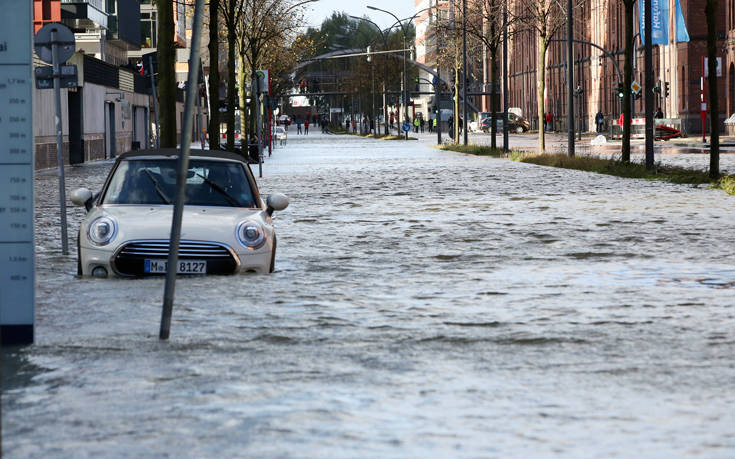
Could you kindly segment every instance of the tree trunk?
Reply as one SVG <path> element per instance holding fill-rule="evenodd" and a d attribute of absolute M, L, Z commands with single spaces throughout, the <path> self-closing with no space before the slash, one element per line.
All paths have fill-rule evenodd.
<path fill-rule="evenodd" d="M 499 99 L 498 64 L 497 47 L 494 43 L 490 48 L 491 62 L 490 66 L 491 94 L 490 104 L 491 106 L 491 147 L 494 151 L 497 147 L 496 137 L 497 133 L 497 115 L 499 108 Z M 493 21 L 491 28 L 491 33 L 494 38 L 496 32 L 495 27 L 495 22 Z"/>
<path fill-rule="evenodd" d="M 459 83 L 460 74 L 459 65 L 457 62 L 457 58 L 455 58 L 455 66 L 454 70 L 455 74 L 454 93 L 455 93 L 454 102 L 454 117 L 453 124 L 452 128 L 454 132 L 454 136 L 453 140 L 455 144 L 459 144 L 459 102 L 460 98 Z"/>
<path fill-rule="evenodd" d="M 717 42 L 717 0 L 707 0 L 705 9 L 708 31 L 707 41 L 709 94 L 710 102 L 709 106 L 710 110 L 710 168 L 709 175 L 711 179 L 715 179 L 719 178 L 719 133 L 720 121 L 719 112 L 718 89 L 716 70 Z"/>
<path fill-rule="evenodd" d="M 238 107 L 246 107 L 246 83 L 247 79 L 246 70 L 246 60 L 244 52 L 241 51 L 238 56 L 239 60 L 239 69 L 237 77 L 238 87 L 241 88 L 238 93 Z M 248 110 L 244 109 L 240 111 L 240 125 L 241 141 L 249 139 L 249 133 L 251 132 L 248 128 L 248 120 L 244 113 Z M 243 142 L 243 149 L 245 143 Z"/>
<path fill-rule="evenodd" d="M 178 145 L 176 118 L 176 101 L 175 60 L 174 37 L 173 2 L 157 1 L 158 27 L 157 49 L 158 57 L 158 88 L 160 120 L 161 124 L 160 133 L 160 147 L 165 148 L 174 148 Z"/>
<path fill-rule="evenodd" d="M 209 148 L 218 150 L 220 142 L 219 89 L 220 84 L 219 65 L 218 19 L 219 5 L 219 0 L 210 0 L 209 37 L 209 43 L 208 47 L 210 63 L 209 64 L 209 124 L 208 128 L 209 140 Z"/>
<path fill-rule="evenodd" d="M 631 97 L 632 69 L 633 41 L 633 31 L 634 5 L 633 0 L 625 0 L 625 30 L 624 34 L 625 46 L 624 54 L 623 97 L 623 126 L 621 160 L 624 163 L 630 163 L 631 113 Z M 649 41 L 652 37 L 644 37 Z"/>
<path fill-rule="evenodd" d="M 545 62 L 545 58 L 547 47 L 546 38 L 539 34 L 538 51 L 538 61 L 537 96 L 538 115 L 539 125 L 539 153 L 545 153 L 545 135 L 544 114 L 545 108 L 544 103 L 545 81 L 545 73 L 546 67 Z"/>
<path fill-rule="evenodd" d="M 227 69 L 228 77 L 227 100 L 227 108 L 226 117 L 227 131 L 226 138 L 228 151 L 234 151 L 235 129 L 236 93 L 236 67 L 235 63 L 236 55 L 235 51 L 237 44 L 234 24 L 233 27 L 228 27 L 227 35 L 228 49 L 228 64 Z"/>

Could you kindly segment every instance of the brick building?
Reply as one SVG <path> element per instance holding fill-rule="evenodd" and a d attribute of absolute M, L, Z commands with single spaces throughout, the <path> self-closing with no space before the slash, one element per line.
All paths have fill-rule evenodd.
<path fill-rule="evenodd" d="M 575 13 L 575 40 L 594 43 L 607 51 L 609 56 L 589 44 L 574 43 L 575 86 L 583 90 L 582 95 L 576 99 L 575 113 L 583 130 L 594 130 L 594 116 L 600 109 L 607 120 L 618 119 L 622 105 L 615 89 L 622 80 L 620 72 L 624 69 L 624 4 L 618 0 L 587 0 Z M 707 28 L 703 1 L 681 0 L 681 7 L 690 41 L 677 43 L 676 0 L 663 0 L 669 4 L 668 24 L 668 45 L 653 45 L 654 82 L 660 82 L 661 94 L 654 94 L 655 104 L 673 124 L 680 124 L 684 133 L 701 134 L 700 103 L 700 78 L 702 74 L 702 59 L 706 52 Z M 511 107 L 519 107 L 525 116 L 531 119 L 534 127 L 537 112 L 536 73 L 538 57 L 537 37 L 534 31 L 520 31 L 512 37 L 509 47 L 509 98 Z M 567 99 L 567 77 L 566 26 L 562 28 L 548 49 L 547 57 L 546 92 L 544 98 L 545 111 L 551 111 L 555 118 L 555 129 L 566 130 Z M 735 106 L 735 47 L 727 40 L 727 67 L 731 71 L 720 80 L 721 101 L 726 99 L 725 88 L 730 88 L 726 104 L 720 103 L 723 121 Z M 729 30 L 728 37 L 735 40 L 735 0 L 719 3 L 721 40 L 719 48 L 724 49 L 726 43 L 724 30 Z M 644 84 L 644 54 L 640 37 L 636 5 L 634 24 L 635 46 L 633 80 Z M 634 115 L 644 113 L 644 97 L 633 102 Z M 706 80 L 704 87 L 706 101 L 708 88 Z M 664 95 L 667 82 L 670 96 Z M 520 1 L 514 7 L 520 7 Z"/>

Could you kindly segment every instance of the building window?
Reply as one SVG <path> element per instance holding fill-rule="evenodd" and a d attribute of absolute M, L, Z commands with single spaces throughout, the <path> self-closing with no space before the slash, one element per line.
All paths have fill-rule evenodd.
<path fill-rule="evenodd" d="M 141 12 L 141 48 L 156 48 L 156 24 L 157 24 L 155 11 L 151 11 L 150 13 L 145 12 Z"/>

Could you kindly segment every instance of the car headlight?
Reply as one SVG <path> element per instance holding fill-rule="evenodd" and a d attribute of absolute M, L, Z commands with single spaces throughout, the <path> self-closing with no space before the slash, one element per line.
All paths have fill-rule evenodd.
<path fill-rule="evenodd" d="M 265 229 L 258 223 L 254 221 L 244 221 L 239 224 L 236 233 L 238 241 L 245 247 L 255 249 L 262 247 L 265 243 L 266 237 Z"/>
<path fill-rule="evenodd" d="M 105 216 L 94 219 L 89 226 L 87 233 L 89 241 L 98 246 L 103 246 L 108 244 L 113 240 L 117 233 L 117 222 L 111 217 Z"/>

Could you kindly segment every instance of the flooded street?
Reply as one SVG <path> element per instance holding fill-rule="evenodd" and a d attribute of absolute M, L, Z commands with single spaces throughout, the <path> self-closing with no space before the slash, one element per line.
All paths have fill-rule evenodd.
<path fill-rule="evenodd" d="M 260 191 L 287 193 L 292 205 L 275 215 L 278 249 L 275 274 L 179 278 L 169 342 L 158 341 L 164 280 L 76 279 L 76 236 L 84 209 L 70 208 L 71 257 L 60 256 L 56 172 L 44 170 L 36 177 L 37 267 L 36 345 L 2 351 L 2 442 L 4 457 L 680 457 L 731 457 L 735 456 L 735 198 L 719 190 L 619 178 L 431 149 L 429 140 L 402 142 L 313 134 L 304 139 L 291 129 L 288 146 L 276 148 L 264 165 Z M 66 169 L 68 191 L 83 185 L 98 191 L 112 162 L 104 162 Z"/>

